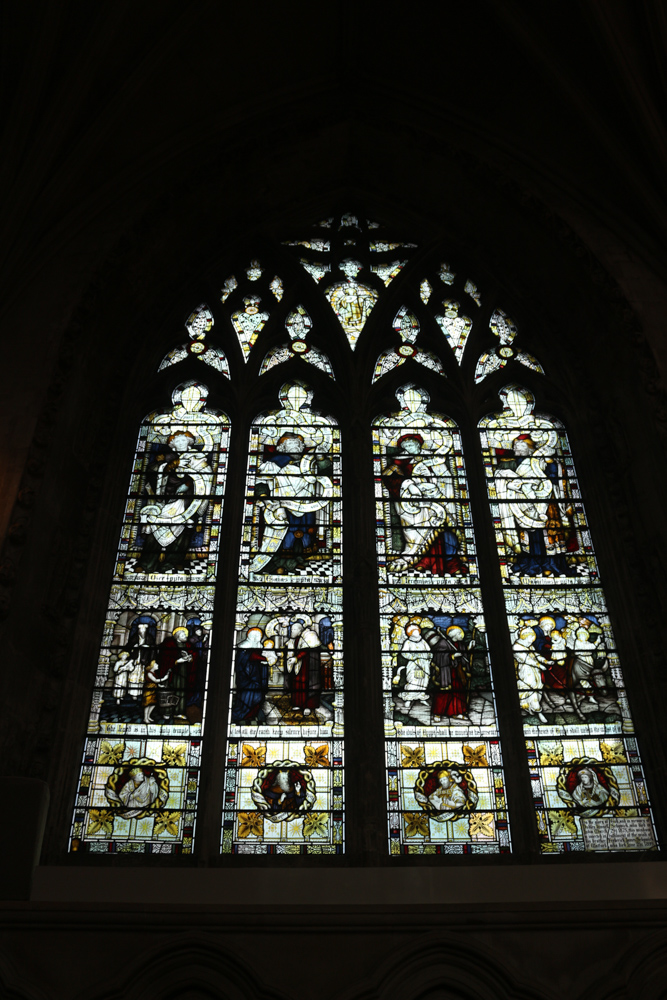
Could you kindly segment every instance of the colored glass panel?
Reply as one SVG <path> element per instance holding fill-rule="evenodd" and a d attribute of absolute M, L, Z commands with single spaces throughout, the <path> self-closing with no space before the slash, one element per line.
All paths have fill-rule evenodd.
<path fill-rule="evenodd" d="M 472 320 L 465 316 L 459 314 L 460 304 L 452 300 L 444 300 L 443 304 L 444 314 L 435 317 L 455 355 L 457 361 L 460 366 L 467 339 L 472 328 Z"/>
<path fill-rule="evenodd" d="M 385 264 L 375 264 L 371 265 L 371 271 L 379 276 L 387 287 L 391 282 L 400 272 L 407 262 L 407 260 L 400 261 L 396 260 Z"/>
<path fill-rule="evenodd" d="M 281 408 L 259 416 L 251 429 L 236 627 L 222 844 L 224 853 L 341 853 L 343 849 L 343 709 L 340 458 L 339 432 L 333 420 L 311 410 L 312 391 L 301 382 L 291 382 L 280 389 Z"/>
<path fill-rule="evenodd" d="M 242 349 L 244 361 L 248 360 L 252 348 L 269 317 L 269 313 L 265 311 L 260 311 L 261 297 L 251 294 L 243 299 L 244 308 L 233 313 L 231 319 Z M 261 272 L 256 277 L 261 277 Z"/>
<path fill-rule="evenodd" d="M 476 385 L 492 373 L 505 367 L 512 359 L 533 371 L 543 374 L 544 370 L 538 360 L 532 355 L 513 346 L 518 331 L 512 320 L 500 309 L 496 309 L 490 318 L 489 326 L 493 334 L 499 341 L 499 346 L 486 351 L 480 356 L 476 366 L 474 378 Z"/>
<path fill-rule="evenodd" d="M 229 296 L 237 287 L 237 282 L 235 276 L 231 276 L 223 282 L 223 287 L 221 291 L 221 302 L 224 304 Z"/>
<path fill-rule="evenodd" d="M 420 285 L 420 296 L 422 300 L 425 304 L 429 301 L 433 290 L 431 285 L 427 279 L 424 279 Z"/>
<path fill-rule="evenodd" d="M 373 383 L 395 368 L 403 364 L 408 360 L 412 359 L 440 375 L 445 375 L 442 364 L 436 355 L 408 345 L 383 352 L 378 358 L 376 362 L 372 379 Z"/>
<path fill-rule="evenodd" d="M 536 413 L 533 393 L 513 383 L 499 392 L 504 410 L 479 422 L 513 652 L 519 702 L 523 717 L 539 836 L 543 852 L 644 850 L 656 847 L 649 802 L 624 683 L 569 444 L 563 424 L 551 416 Z"/>
<path fill-rule="evenodd" d="M 206 698 L 219 527 L 224 489 L 229 433 L 228 417 L 205 406 L 208 392 L 204 385 L 190 380 L 174 389 L 171 409 L 147 416 L 140 431 L 98 663 L 71 836 L 71 849 L 91 852 L 190 853 L 193 843 Z"/>
<path fill-rule="evenodd" d="M 176 364 L 191 356 L 203 361 L 229 378 L 229 367 L 226 357 L 222 351 L 208 342 L 207 337 L 214 325 L 214 319 L 211 312 L 205 304 L 201 304 L 191 314 L 186 321 L 185 325 L 190 339 L 189 343 L 180 345 L 166 354 L 158 369 L 159 371 Z"/>
<path fill-rule="evenodd" d="M 291 359 L 296 356 L 318 368 L 334 379 L 333 369 L 328 357 L 316 347 L 307 343 L 306 339 L 313 325 L 310 315 L 302 305 L 297 305 L 295 309 L 288 314 L 285 322 L 286 330 L 290 338 L 291 344 L 284 344 L 270 350 L 263 360 L 259 374 L 263 374 L 270 369 Z"/>
<path fill-rule="evenodd" d="M 357 275 L 361 269 L 361 264 L 357 261 L 349 259 L 341 262 L 340 268 L 345 275 L 345 280 L 328 287 L 325 293 L 328 300 L 346 334 L 350 347 L 354 349 L 368 317 L 379 297 L 378 292 L 356 280 Z"/>
<path fill-rule="evenodd" d="M 442 282 L 449 285 L 453 284 L 455 277 L 455 273 L 451 269 L 450 265 L 446 263 L 442 263 L 438 273 L 440 278 Z"/>
<path fill-rule="evenodd" d="M 459 430 L 450 418 L 428 411 L 429 394 L 411 383 L 396 391 L 401 411 L 375 419 L 373 426 L 378 561 L 390 848 L 391 854 L 436 853 L 494 853 L 510 851 L 510 843 L 500 745 L 466 481 Z"/>
<path fill-rule="evenodd" d="M 466 280 L 464 288 L 464 291 L 471 297 L 478 307 L 481 307 L 481 296 L 475 284 L 469 280 Z"/>
<path fill-rule="evenodd" d="M 301 257 L 300 262 L 304 268 L 311 276 L 318 284 L 331 269 L 330 264 L 320 264 L 311 262 Z"/>

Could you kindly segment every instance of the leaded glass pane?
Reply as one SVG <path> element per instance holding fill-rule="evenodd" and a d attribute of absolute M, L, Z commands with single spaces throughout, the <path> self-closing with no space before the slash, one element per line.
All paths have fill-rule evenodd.
<path fill-rule="evenodd" d="M 530 764 L 539 837 L 543 852 L 643 850 L 656 847 L 649 801 L 624 684 L 567 435 L 560 421 L 536 411 L 533 393 L 513 383 L 499 393 L 504 410 L 479 422 L 513 650 L 518 692 Z"/>
<path fill-rule="evenodd" d="M 96 676 L 71 837 L 71 849 L 91 852 L 190 853 L 193 843 L 205 709 L 218 542 L 229 435 L 229 418 L 206 406 L 208 390 L 203 384 L 190 381 L 175 388 L 170 409 L 147 416 L 140 430 Z"/>
<path fill-rule="evenodd" d="M 286 318 L 285 325 L 290 340 L 290 344 L 283 344 L 270 350 L 263 360 L 259 374 L 263 374 L 272 368 L 287 361 L 296 356 L 318 368 L 333 378 L 333 370 L 328 357 L 316 347 L 308 343 L 307 338 L 313 325 L 310 315 L 302 305 L 298 305 Z"/>
<path fill-rule="evenodd" d="M 403 267 L 407 264 L 407 260 L 396 260 L 385 264 L 371 265 L 371 271 L 377 274 L 387 287 L 395 277 L 399 274 Z"/>
<path fill-rule="evenodd" d="M 291 382 L 280 389 L 281 408 L 258 417 L 251 430 L 237 613 L 222 849 L 226 853 L 341 853 L 343 849 L 342 777 L 343 757 L 343 652 L 341 566 L 341 480 L 339 432 L 333 420 L 311 409 L 312 391 L 301 382 Z"/>
<path fill-rule="evenodd" d="M 473 300 L 478 307 L 481 307 L 481 296 L 478 290 L 476 285 L 470 280 L 466 280 L 464 290 Z"/>
<path fill-rule="evenodd" d="M 194 357 L 206 363 L 227 377 L 230 375 L 229 368 L 226 356 L 221 350 L 210 343 L 208 336 L 214 326 L 214 318 L 206 304 L 201 304 L 191 314 L 186 321 L 186 328 L 188 332 L 189 342 L 181 345 L 168 352 L 159 366 L 158 370 L 177 364 L 189 357 Z"/>
<path fill-rule="evenodd" d="M 371 311 L 378 300 L 378 292 L 356 280 L 358 274 L 361 269 L 361 263 L 352 259 L 346 259 L 339 265 L 345 276 L 345 280 L 337 283 L 327 288 L 325 294 L 347 336 L 350 347 L 354 350 L 359 336 Z"/>
<path fill-rule="evenodd" d="M 243 299 L 243 309 L 236 310 L 232 315 L 231 320 L 237 335 L 243 354 L 244 361 L 248 360 L 252 348 L 269 317 L 269 313 L 261 309 L 261 298 L 256 295 L 249 295 Z M 261 275 L 261 271 L 256 275 L 254 280 L 258 279 Z"/>
<path fill-rule="evenodd" d="M 489 323 L 490 330 L 499 341 L 498 345 L 482 353 L 477 363 L 474 376 L 475 384 L 479 383 L 492 373 L 505 367 L 509 362 L 513 360 L 534 371 L 543 375 L 544 371 L 538 360 L 530 354 L 522 350 L 517 350 L 513 344 L 518 332 L 514 322 L 506 315 L 502 309 L 495 309 Z"/>
<path fill-rule="evenodd" d="M 404 305 L 399 308 L 392 325 L 402 342 L 399 347 L 383 352 L 377 359 L 372 379 L 372 383 L 376 381 L 388 372 L 401 365 L 411 358 L 426 367 L 444 376 L 444 370 L 441 362 L 435 355 L 416 347 L 415 342 L 420 331 L 419 321 L 415 314 Z"/>
<path fill-rule="evenodd" d="M 396 391 L 401 411 L 375 419 L 373 428 L 382 657 L 389 814 L 390 853 L 495 853 L 509 851 L 510 845 L 500 745 L 466 480 L 459 432 L 452 419 L 428 411 L 429 394 L 411 383 Z"/>
<path fill-rule="evenodd" d="M 459 313 L 460 307 L 459 303 L 448 298 L 442 302 L 444 313 L 435 317 L 455 355 L 457 361 L 460 366 L 467 340 L 472 328 L 472 319 Z"/>

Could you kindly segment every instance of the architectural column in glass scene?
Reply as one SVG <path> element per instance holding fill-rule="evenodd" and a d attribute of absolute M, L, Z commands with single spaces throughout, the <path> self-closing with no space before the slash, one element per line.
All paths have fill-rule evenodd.
<path fill-rule="evenodd" d="M 343 852 L 343 655 L 341 563 L 341 481 L 339 432 L 333 418 L 312 411 L 312 389 L 296 380 L 280 388 L 280 409 L 260 415 L 251 427 L 237 610 L 222 839 L 222 853 L 258 853 L 335 854 Z"/>
<path fill-rule="evenodd" d="M 514 657 L 517 687 L 530 766 L 538 832 L 543 852 L 590 851 L 637 851 L 657 848 L 650 805 L 621 670 L 566 431 L 556 418 L 535 412 L 535 398 L 529 390 L 513 383 L 501 389 L 502 412 L 484 418 L 479 424 Z"/>
<path fill-rule="evenodd" d="M 490 853 L 509 852 L 510 842 L 499 734 L 460 434 L 451 418 L 428 411 L 429 393 L 410 382 L 396 392 L 401 411 L 377 418 L 373 425 L 379 579 L 390 848 L 391 854 Z"/>
<path fill-rule="evenodd" d="M 193 848 L 207 684 L 218 545 L 230 427 L 228 417 L 206 406 L 208 387 L 198 382 L 186 381 L 173 390 L 171 409 L 150 414 L 141 424 L 100 652 L 71 834 L 70 849 L 89 852 L 190 853 Z"/>

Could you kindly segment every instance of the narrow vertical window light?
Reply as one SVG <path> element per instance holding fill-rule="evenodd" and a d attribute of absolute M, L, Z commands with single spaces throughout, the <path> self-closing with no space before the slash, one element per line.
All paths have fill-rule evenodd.
<path fill-rule="evenodd" d="M 479 422 L 512 642 L 518 693 L 531 772 L 538 831 L 543 852 L 588 851 L 637 851 L 657 848 L 650 805 L 619 661 L 568 441 L 563 425 L 552 417 L 534 412 L 535 400 L 531 391 L 511 383 L 499 392 L 504 410 Z"/>
<path fill-rule="evenodd" d="M 258 416 L 251 428 L 236 627 L 222 839 L 222 853 L 338 854 L 343 852 L 343 736 L 340 442 L 335 420 L 311 410 L 312 390 L 302 382 L 285 383 L 279 392 L 281 408 Z"/>
<path fill-rule="evenodd" d="M 460 434 L 451 418 L 428 411 L 429 393 L 411 383 L 396 391 L 400 412 L 377 418 L 373 424 L 385 727 L 388 780 L 390 850 L 392 854 L 494 853 L 510 851 L 501 753 Z"/>
<path fill-rule="evenodd" d="M 171 409 L 150 414 L 141 424 L 98 664 L 71 835 L 70 849 L 89 852 L 190 853 L 193 848 L 218 545 L 230 426 L 227 416 L 206 406 L 208 388 L 199 382 L 185 381 L 173 391 Z"/>

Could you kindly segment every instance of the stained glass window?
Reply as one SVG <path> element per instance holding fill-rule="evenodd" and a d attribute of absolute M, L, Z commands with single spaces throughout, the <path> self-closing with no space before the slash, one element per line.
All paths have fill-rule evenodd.
<path fill-rule="evenodd" d="M 380 617 L 387 768 L 390 850 L 392 854 L 493 853 L 509 851 L 510 842 L 505 799 L 502 761 L 467 484 L 459 431 L 452 419 L 428 410 L 429 393 L 409 382 L 396 392 L 401 411 L 374 420 L 373 431 L 377 515 L 377 545 L 380 588 Z"/>
<path fill-rule="evenodd" d="M 517 688 L 530 767 L 539 838 L 544 852 L 647 850 L 656 844 L 648 796 L 623 679 L 567 435 L 560 421 L 536 411 L 533 393 L 512 383 L 500 392 L 503 411 L 480 421 L 481 437 L 513 649 Z"/>
<path fill-rule="evenodd" d="M 341 478 L 339 433 L 334 420 L 311 409 L 312 392 L 303 382 L 287 382 L 280 390 L 280 408 L 259 416 L 253 424 L 250 440 L 238 602 L 222 839 L 222 853 L 261 853 L 337 854 L 343 852 L 343 739 L 341 536 Z"/>
<path fill-rule="evenodd" d="M 351 387 L 362 372 L 382 398 L 382 381 L 406 374 L 391 406 L 372 422 L 379 606 L 372 622 L 380 649 L 385 757 L 389 853 L 393 856 L 508 853 L 512 847 L 495 695 L 508 623 L 536 822 L 543 853 L 645 850 L 657 847 L 650 806 L 624 682 L 565 429 L 555 418 L 536 412 L 534 394 L 512 382 L 501 391 L 503 409 L 479 423 L 503 585 L 498 585 L 494 551 L 478 551 L 471 516 L 471 501 L 461 437 L 475 428 L 464 407 L 482 381 L 504 368 L 544 374 L 540 362 L 523 348 L 515 321 L 438 252 L 418 275 L 406 268 L 416 244 L 356 211 L 323 219 L 310 230 L 240 262 L 221 284 L 218 323 L 204 302 L 187 318 L 184 343 L 165 344 L 161 378 L 192 357 L 227 377 L 239 373 L 234 405 L 258 385 L 269 411 L 241 402 L 250 426 L 238 586 L 233 620 L 220 623 L 234 636 L 231 663 L 214 665 L 230 675 L 229 719 L 208 706 L 208 723 L 227 727 L 221 853 L 326 855 L 344 852 L 343 602 L 341 441 L 337 421 L 313 404 L 313 390 L 299 378 L 306 372 L 323 391 L 345 389 L 346 421 L 368 427 L 366 404 Z M 99 657 L 71 835 L 71 848 L 80 852 L 191 853 L 194 845 L 222 507 L 230 430 L 228 417 L 207 405 L 208 390 L 200 381 L 183 381 L 174 389 L 171 408 L 149 414 L 141 425 Z M 348 508 L 362 530 L 367 512 L 353 502 Z M 480 342 L 482 354 L 468 357 L 465 345 Z M 354 578 L 360 556 L 353 554 L 348 566 Z"/>
<path fill-rule="evenodd" d="M 174 389 L 171 409 L 150 414 L 141 424 L 99 658 L 71 834 L 71 850 L 94 852 L 191 853 L 193 845 L 205 711 L 219 533 L 229 436 L 229 418 L 206 405 L 208 390 L 202 383 L 187 381 Z"/>

